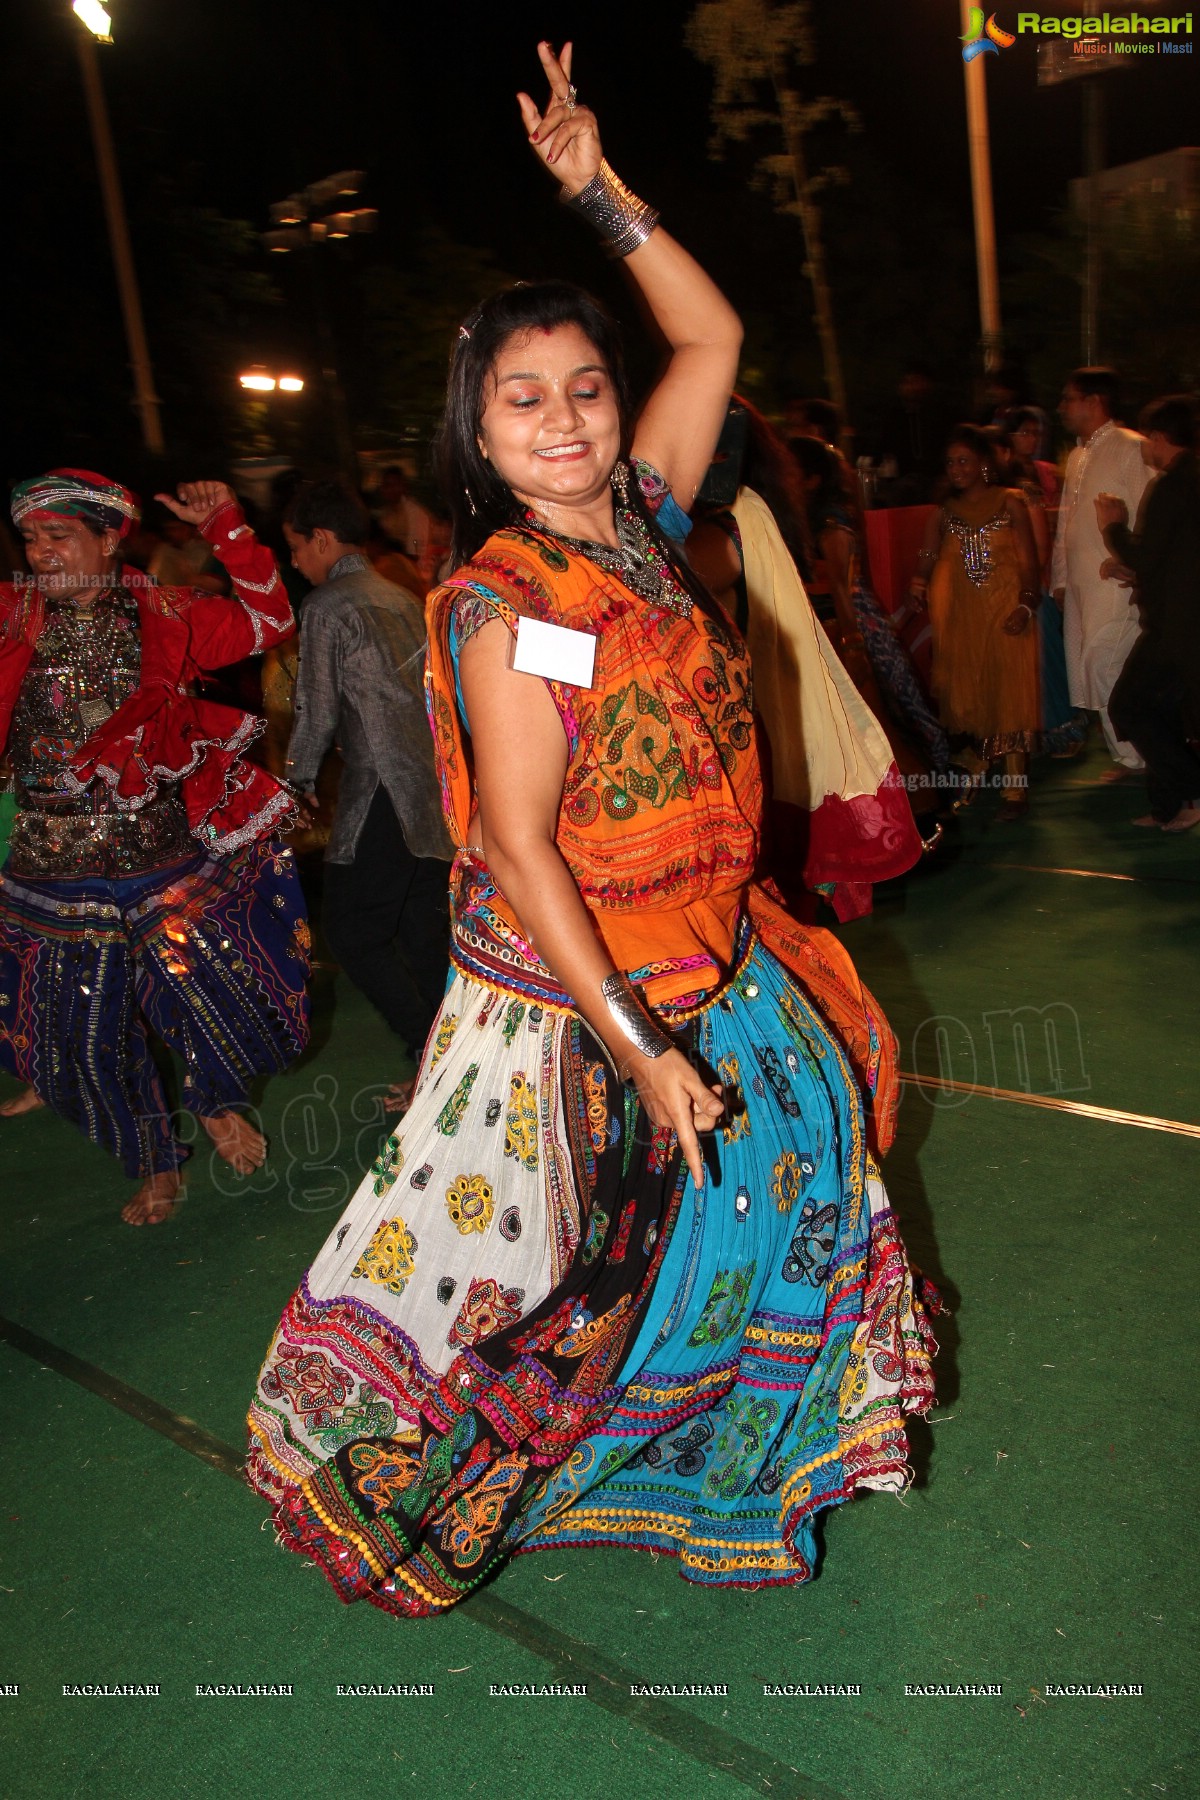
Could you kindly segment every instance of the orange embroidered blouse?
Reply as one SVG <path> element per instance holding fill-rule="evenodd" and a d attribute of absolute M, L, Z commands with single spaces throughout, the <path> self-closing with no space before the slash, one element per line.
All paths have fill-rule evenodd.
<path fill-rule="evenodd" d="M 839 942 L 824 930 L 800 926 L 753 879 L 763 801 L 747 648 L 718 607 L 692 606 L 681 588 L 677 605 L 640 598 L 598 563 L 525 525 L 495 532 L 475 557 L 429 595 L 426 691 L 447 826 L 456 845 L 464 847 L 476 803 L 471 744 L 459 712 L 452 641 L 455 619 L 500 617 L 515 635 L 523 617 L 590 634 L 597 640 L 591 689 L 546 680 L 567 737 L 568 759 L 556 841 L 615 966 L 628 972 L 652 1006 L 720 987 L 730 970 L 739 920 L 748 912 L 759 937 L 778 955 L 839 1034 L 874 1110 L 878 1147 L 889 1142 L 895 1102 L 894 1040 Z"/>

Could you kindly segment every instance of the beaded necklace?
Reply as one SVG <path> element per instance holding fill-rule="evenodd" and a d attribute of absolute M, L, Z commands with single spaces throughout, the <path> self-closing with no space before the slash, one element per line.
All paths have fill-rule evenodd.
<path fill-rule="evenodd" d="M 104 722 L 124 697 L 122 676 L 135 675 L 139 645 L 133 630 L 137 611 L 118 588 L 107 588 L 83 611 L 72 601 L 52 601 L 38 647 L 39 660 L 53 661 L 60 656 L 71 670 L 77 710 L 84 731 L 88 736 Z M 125 668 L 132 655 L 132 667 Z"/>
<path fill-rule="evenodd" d="M 531 510 L 525 513 L 525 525 L 547 536 L 614 575 L 638 596 L 688 619 L 693 612 L 693 601 L 676 576 L 667 557 L 642 515 L 630 504 L 628 486 L 631 474 L 627 464 L 618 460 L 611 477 L 614 496 L 614 517 L 619 543 L 614 546 L 574 537 L 553 528 Z"/>

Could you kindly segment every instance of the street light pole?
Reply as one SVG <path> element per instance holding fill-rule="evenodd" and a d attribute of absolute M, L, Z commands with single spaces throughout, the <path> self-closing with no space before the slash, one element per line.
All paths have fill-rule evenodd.
<path fill-rule="evenodd" d="M 76 36 L 85 96 L 133 376 L 136 408 L 139 414 L 144 445 L 153 456 L 162 457 L 165 449 L 160 416 L 160 401 L 156 395 L 121 187 L 97 60 L 95 39 L 88 31 L 80 29 Z"/>
<path fill-rule="evenodd" d="M 1084 143 L 1084 162 L 1087 185 L 1086 212 L 1086 254 L 1083 289 L 1082 326 L 1082 344 L 1084 364 L 1089 367 L 1099 362 L 1099 318 L 1102 256 L 1101 233 L 1101 180 L 1104 163 L 1103 95 L 1101 82 L 1093 76 L 1083 83 Z"/>
<path fill-rule="evenodd" d="M 985 370 L 989 373 L 1000 365 L 1002 340 L 986 89 L 983 56 L 964 62 L 964 71 L 982 344 Z M 960 0 L 963 39 L 971 36 L 971 0 Z"/>

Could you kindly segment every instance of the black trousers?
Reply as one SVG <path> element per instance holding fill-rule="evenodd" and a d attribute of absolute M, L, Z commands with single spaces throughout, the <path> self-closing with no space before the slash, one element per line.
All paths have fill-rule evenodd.
<path fill-rule="evenodd" d="M 409 849 L 388 793 L 382 784 L 376 790 L 350 864 L 325 863 L 323 920 L 326 942 L 341 967 L 418 1059 L 444 994 L 448 965 L 449 923 L 448 905 L 449 863 L 440 859 L 415 857 Z"/>
<path fill-rule="evenodd" d="M 1122 737 L 1133 743 L 1146 765 L 1145 777 L 1151 813 L 1162 822 L 1168 822 L 1183 806 L 1200 799 L 1200 759 L 1187 739 L 1185 683 L 1161 647 L 1141 642 L 1134 647 L 1110 699 L 1110 715 Z"/>

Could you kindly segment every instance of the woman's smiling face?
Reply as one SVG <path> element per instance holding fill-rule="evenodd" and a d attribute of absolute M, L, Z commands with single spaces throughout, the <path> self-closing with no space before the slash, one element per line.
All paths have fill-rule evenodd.
<path fill-rule="evenodd" d="M 501 347 L 484 394 L 486 402 L 478 430 L 479 448 L 516 496 L 537 511 L 592 505 L 606 490 L 620 449 L 621 424 L 613 381 L 596 347 L 578 324 L 516 332 Z"/>
<path fill-rule="evenodd" d="M 951 486 L 955 491 L 963 492 L 985 479 L 985 467 L 980 458 L 968 444 L 954 443 L 947 448 L 945 468 Z"/>

